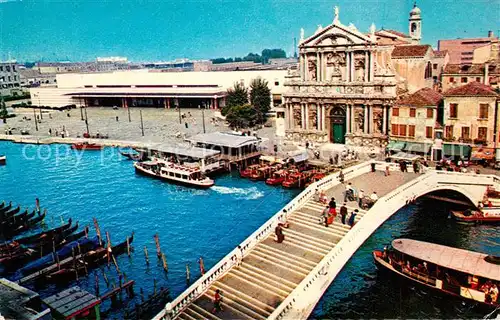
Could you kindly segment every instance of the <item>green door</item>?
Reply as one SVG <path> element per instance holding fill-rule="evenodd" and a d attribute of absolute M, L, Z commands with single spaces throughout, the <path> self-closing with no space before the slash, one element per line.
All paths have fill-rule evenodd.
<path fill-rule="evenodd" d="M 345 125 L 343 124 L 334 123 L 333 126 L 333 142 L 335 143 L 344 144 L 345 142 Z"/>

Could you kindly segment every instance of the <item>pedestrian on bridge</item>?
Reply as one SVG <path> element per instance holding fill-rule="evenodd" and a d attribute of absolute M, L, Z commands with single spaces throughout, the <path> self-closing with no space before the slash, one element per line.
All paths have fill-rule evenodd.
<path fill-rule="evenodd" d="M 354 226 L 355 222 L 356 215 L 360 212 L 359 211 L 358 209 L 355 209 L 351 214 L 350 218 L 349 216 L 348 225 L 352 228 Z"/>
<path fill-rule="evenodd" d="M 213 307 L 212 313 L 214 314 L 218 311 L 223 311 L 222 306 L 221 304 L 223 299 L 222 294 L 223 293 L 219 290 L 221 289 L 217 289 L 215 293 L 213 302 L 214 304 L 214 309 Z"/>
<path fill-rule="evenodd" d="M 330 207 L 328 206 L 326 206 L 322 213 L 322 215 L 320 220 L 320 224 L 323 223 L 325 224 L 325 227 L 328 227 L 328 218 L 330 215 Z"/>
<path fill-rule="evenodd" d="M 330 214 L 332 214 L 336 215 L 336 202 L 334 197 L 332 197 L 329 203 L 329 210 Z"/>
<path fill-rule="evenodd" d="M 346 206 L 346 203 L 343 203 L 342 207 L 340 208 L 340 212 L 342 224 L 346 224 L 346 217 L 348 213 L 348 210 Z"/>

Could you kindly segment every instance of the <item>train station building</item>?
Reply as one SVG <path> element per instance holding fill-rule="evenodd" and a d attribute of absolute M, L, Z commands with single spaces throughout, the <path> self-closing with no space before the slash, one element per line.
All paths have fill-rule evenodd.
<path fill-rule="evenodd" d="M 57 84 L 52 87 L 39 87 L 30 89 L 33 105 L 56 107 L 71 105 L 93 107 L 148 107 L 171 108 L 178 106 L 182 108 L 220 108 L 224 106 L 227 89 L 231 88 L 236 83 L 240 83 L 249 88 L 251 81 L 259 77 L 267 81 L 272 94 L 273 105 L 281 104 L 281 96 L 284 92 L 284 80 L 287 70 L 270 70 L 215 72 L 165 72 L 145 69 L 143 70 L 131 70 L 96 73 L 75 73 L 57 74 L 56 79 Z"/>

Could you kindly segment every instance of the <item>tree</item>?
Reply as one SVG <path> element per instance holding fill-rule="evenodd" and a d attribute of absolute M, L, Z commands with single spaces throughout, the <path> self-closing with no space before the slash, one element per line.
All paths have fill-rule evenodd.
<path fill-rule="evenodd" d="M 250 88 L 250 102 L 253 107 L 256 111 L 258 123 L 264 123 L 266 119 L 266 114 L 270 111 L 271 103 L 271 92 L 268 86 L 268 82 L 259 77 L 260 78 L 253 79 Z"/>
<path fill-rule="evenodd" d="M 6 105 L 2 96 L 0 99 L 0 118 L 4 119 L 3 120 L 3 123 L 6 123 L 6 119 L 8 116 L 8 112 L 6 108 Z"/>
<path fill-rule="evenodd" d="M 271 59 L 282 58 L 286 58 L 286 52 L 282 49 L 264 49 L 262 52 L 262 57 L 263 63 L 268 63 L 270 58 Z"/>
<path fill-rule="evenodd" d="M 243 105 L 234 106 L 229 109 L 226 115 L 226 120 L 229 124 L 231 128 L 235 129 L 239 129 L 252 127 L 256 124 L 257 118 L 257 113 L 255 108 L 248 104 Z"/>
<path fill-rule="evenodd" d="M 236 82 L 233 87 L 227 90 L 226 103 L 225 107 L 221 109 L 221 114 L 225 116 L 228 113 L 229 109 L 235 106 L 240 106 L 244 105 L 248 103 L 248 90 L 240 83 Z"/>

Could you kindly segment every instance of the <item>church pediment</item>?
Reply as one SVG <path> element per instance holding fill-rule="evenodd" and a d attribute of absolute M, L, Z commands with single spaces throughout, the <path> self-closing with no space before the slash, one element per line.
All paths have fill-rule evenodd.
<path fill-rule="evenodd" d="M 316 33 L 312 36 L 304 40 L 300 45 L 300 47 L 334 46 L 356 45 L 373 44 L 372 40 L 367 36 L 358 31 L 354 26 L 348 27 L 341 25 L 337 24 L 333 24 Z"/>

